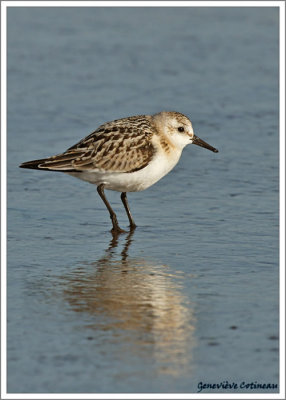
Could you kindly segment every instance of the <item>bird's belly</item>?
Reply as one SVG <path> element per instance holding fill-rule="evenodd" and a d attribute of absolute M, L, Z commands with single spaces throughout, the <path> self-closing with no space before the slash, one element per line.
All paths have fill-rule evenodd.
<path fill-rule="evenodd" d="M 99 185 L 100 184 L 104 184 L 106 189 L 122 192 L 135 192 L 144 190 L 154 184 L 169 172 L 177 163 L 180 157 L 181 151 L 172 155 L 172 157 L 159 153 L 157 153 L 153 160 L 144 168 L 137 171 L 128 173 L 124 172 L 92 171 L 72 172 L 68 174 L 93 184 Z"/>

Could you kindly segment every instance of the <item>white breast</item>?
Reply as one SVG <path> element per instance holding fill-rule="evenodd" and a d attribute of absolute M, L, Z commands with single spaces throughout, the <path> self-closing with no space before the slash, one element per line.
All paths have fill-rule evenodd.
<path fill-rule="evenodd" d="M 122 192 L 132 192 L 141 191 L 151 186 L 172 170 L 179 160 L 182 152 L 180 149 L 174 149 L 171 154 L 167 154 L 162 150 L 158 149 L 154 157 L 148 165 L 144 168 L 135 172 L 127 173 L 107 172 L 99 171 L 73 172 L 68 174 L 93 184 L 99 185 L 100 184 L 104 184 L 106 189 Z"/>

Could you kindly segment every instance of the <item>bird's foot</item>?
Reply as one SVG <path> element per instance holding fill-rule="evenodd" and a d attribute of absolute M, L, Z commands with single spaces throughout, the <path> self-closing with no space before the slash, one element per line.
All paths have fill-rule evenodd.
<path fill-rule="evenodd" d="M 111 232 L 113 235 L 124 234 L 122 233 L 127 233 L 127 231 L 119 227 L 119 225 L 113 225 L 113 229 L 112 227 Z"/>
<path fill-rule="evenodd" d="M 129 227 L 130 229 L 130 231 L 134 231 L 136 229 L 137 225 L 134 223 L 130 223 Z"/>

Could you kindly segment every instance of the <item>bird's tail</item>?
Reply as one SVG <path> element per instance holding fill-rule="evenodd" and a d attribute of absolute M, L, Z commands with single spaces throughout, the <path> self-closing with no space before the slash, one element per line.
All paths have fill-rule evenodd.
<path fill-rule="evenodd" d="M 25 162 L 20 165 L 20 168 L 24 168 L 42 170 L 46 170 L 66 172 L 75 170 L 72 163 L 75 157 L 75 156 L 74 152 L 67 152 L 65 153 L 53 156 L 48 158 L 36 160 L 29 161 Z"/>
<path fill-rule="evenodd" d="M 49 161 L 49 158 L 45 158 L 47 159 L 43 159 L 28 161 L 23 163 L 19 166 L 20 168 L 35 169 L 39 169 L 43 170 L 47 169 L 44 167 L 43 169 L 43 166 L 48 159 Z"/>

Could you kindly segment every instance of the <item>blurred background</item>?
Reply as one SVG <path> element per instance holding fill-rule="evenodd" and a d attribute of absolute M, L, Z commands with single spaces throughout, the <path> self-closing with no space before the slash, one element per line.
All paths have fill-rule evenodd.
<path fill-rule="evenodd" d="M 197 392 L 199 383 L 247 382 L 278 384 L 278 280 L 279 276 L 278 245 L 278 161 L 279 132 L 278 123 L 278 47 L 279 11 L 277 7 L 143 7 L 10 7 L 8 11 L 8 358 L 8 393 L 28 393 Z M 62 174 L 18 169 L 21 162 L 60 153 L 107 121 L 137 114 L 152 114 L 164 110 L 175 110 L 190 116 L 196 134 L 219 150 L 218 155 L 196 146 L 187 146 L 177 167 L 166 177 L 145 192 L 129 194 L 130 207 L 138 227 L 133 234 L 111 237 L 109 216 L 94 186 Z M 118 192 L 107 192 L 107 196 L 117 213 L 120 225 L 127 226 L 127 220 Z"/>

